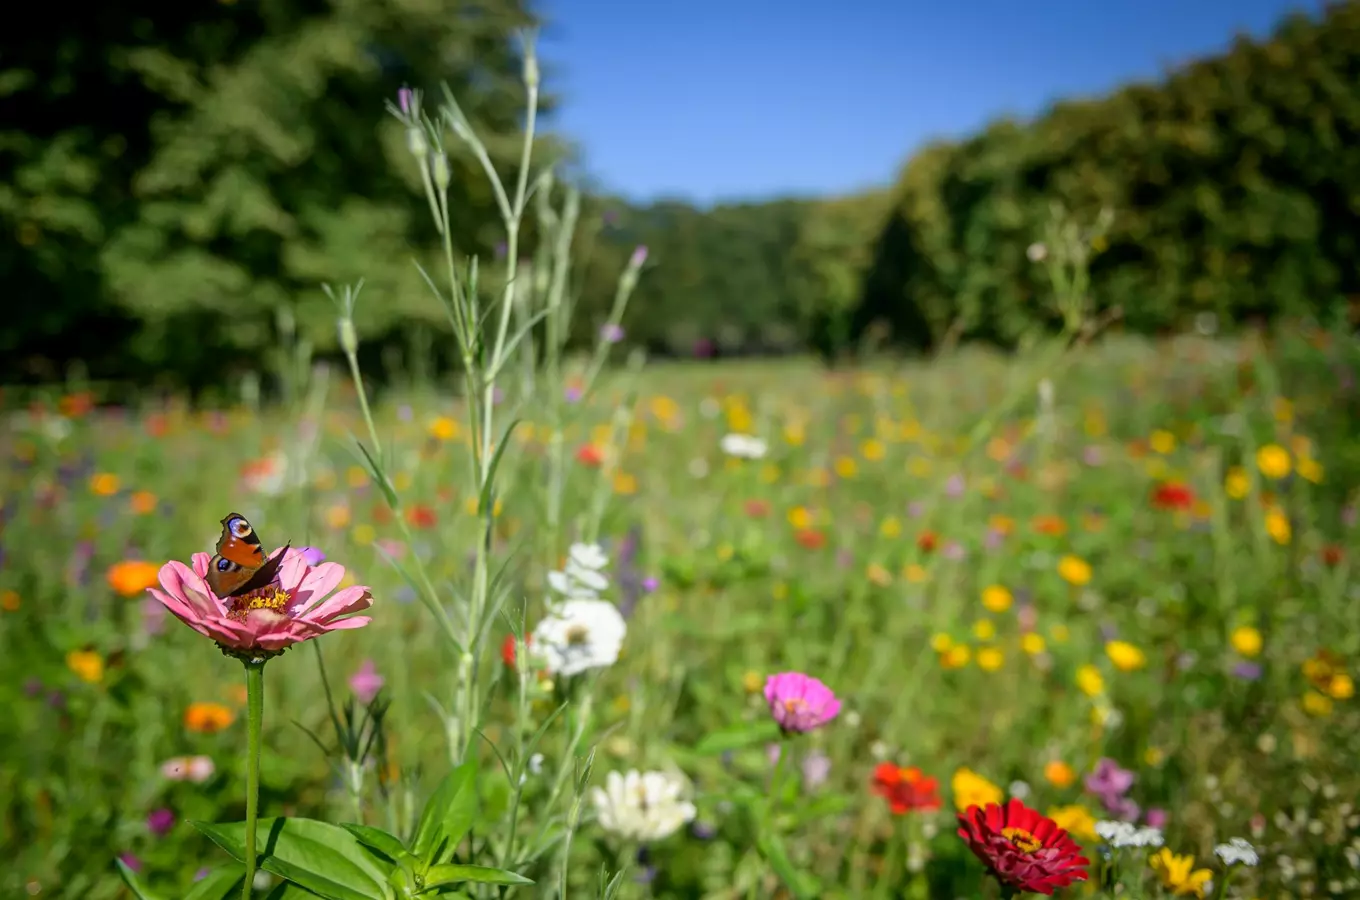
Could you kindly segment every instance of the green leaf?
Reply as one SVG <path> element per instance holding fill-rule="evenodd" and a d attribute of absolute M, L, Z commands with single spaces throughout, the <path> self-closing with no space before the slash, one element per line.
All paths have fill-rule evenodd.
<path fill-rule="evenodd" d="M 258 866 L 329 900 L 391 900 L 392 894 L 386 883 L 390 867 L 368 852 L 355 836 L 340 826 L 306 818 L 276 818 L 259 820 L 258 831 L 262 843 Z M 245 862 L 245 822 L 236 822 L 217 825 L 195 821 L 191 824 L 237 860 Z"/>
<path fill-rule="evenodd" d="M 532 880 L 513 872 L 496 868 L 474 865 L 447 864 L 434 866 L 426 872 L 426 887 L 440 887 L 446 885 L 465 882 L 506 885 L 524 885 L 535 884 Z"/>
<path fill-rule="evenodd" d="M 429 866 L 450 858 L 457 845 L 471 828 L 476 819 L 478 800 L 476 785 L 477 766 L 475 759 L 470 759 L 448 773 L 427 803 L 421 817 L 412 847 L 414 854 Z"/>
<path fill-rule="evenodd" d="M 778 725 L 772 720 L 766 719 L 757 723 L 740 725 L 710 733 L 697 742 L 693 751 L 699 755 L 712 755 L 743 748 L 777 739 L 779 735 Z"/>
<path fill-rule="evenodd" d="M 494 488 L 496 472 L 510 443 L 510 439 L 515 428 L 522 422 L 522 418 L 516 418 L 508 424 L 496 446 L 490 462 L 479 500 L 478 511 L 479 515 L 488 515 L 491 508 L 491 493 Z"/>
<path fill-rule="evenodd" d="M 160 900 L 159 896 L 151 892 L 142 885 L 136 873 L 120 859 L 115 859 L 115 863 L 124 882 L 138 900 Z"/>
<path fill-rule="evenodd" d="M 400 839 L 384 830 L 359 824 L 345 823 L 341 827 L 348 831 L 363 845 L 384 855 L 395 863 L 405 857 L 411 856 Z"/>
<path fill-rule="evenodd" d="M 800 900 L 814 900 L 821 895 L 821 888 L 810 874 L 802 872 L 795 867 L 789 858 L 781 838 L 771 832 L 759 836 L 757 844 L 760 851 L 775 873 L 794 894 Z"/>
<path fill-rule="evenodd" d="M 185 896 L 183 900 L 222 900 L 233 895 L 239 896 L 241 889 L 241 882 L 244 876 L 244 869 L 239 864 L 211 871 L 207 876 L 196 882 Z"/>
<path fill-rule="evenodd" d="M 391 509 L 395 511 L 399 509 L 399 501 L 393 486 L 386 476 L 383 469 L 362 442 L 356 437 L 354 442 L 362 457 L 361 461 L 365 464 L 369 476 L 382 492 L 386 501 Z"/>

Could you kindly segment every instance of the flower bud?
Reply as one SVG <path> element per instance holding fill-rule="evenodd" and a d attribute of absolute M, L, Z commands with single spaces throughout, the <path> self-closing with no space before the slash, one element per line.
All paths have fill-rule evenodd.
<path fill-rule="evenodd" d="M 429 147 L 427 138 L 424 132 L 420 127 L 412 126 L 407 128 L 407 143 L 408 149 L 411 154 L 419 159 L 423 159 L 429 153 Z"/>
<path fill-rule="evenodd" d="M 433 156 L 431 163 L 432 177 L 436 188 L 442 192 L 448 189 L 450 181 L 450 171 L 449 162 L 446 154 L 439 152 Z"/>
<path fill-rule="evenodd" d="M 342 351 L 348 356 L 356 355 L 358 343 L 357 333 L 351 318 L 343 316 L 338 323 L 338 338 Z"/>

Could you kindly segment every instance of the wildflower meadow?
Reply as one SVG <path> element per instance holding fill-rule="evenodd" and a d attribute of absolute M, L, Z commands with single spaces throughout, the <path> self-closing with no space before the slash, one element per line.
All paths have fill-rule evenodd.
<path fill-rule="evenodd" d="M 530 107 L 517 175 L 504 179 L 452 92 L 400 91 L 382 112 L 400 124 L 436 237 L 452 231 L 450 147 L 467 149 L 500 214 L 501 257 L 465 261 L 446 238 L 434 263 L 413 263 L 446 316 L 439 340 L 460 365 L 451 381 L 408 379 L 374 387 L 356 320 L 386 299 L 363 281 L 323 285 L 343 364 L 324 365 L 296 335 L 272 354 L 278 398 L 250 390 L 217 405 L 151 392 L 123 405 L 95 404 L 79 379 L 7 403 L 0 449 L 0 688 L 7 713 L 0 728 L 0 896 L 59 898 L 637 898 L 1360 897 L 1360 711 L 1356 698 L 1357 369 L 1360 347 L 1350 329 L 1309 324 L 1223 336 L 1133 337 L 1089 301 L 1089 260 L 1111 220 L 1063 212 L 1022 244 L 1053 327 L 1009 354 L 966 345 L 910 361 L 872 355 L 829 369 L 803 359 L 669 363 L 621 346 L 623 316 L 655 262 L 640 244 L 615 272 L 612 299 L 584 350 L 567 344 L 578 310 L 571 278 L 580 195 L 532 163 L 538 68 L 531 52 L 522 74 Z"/>

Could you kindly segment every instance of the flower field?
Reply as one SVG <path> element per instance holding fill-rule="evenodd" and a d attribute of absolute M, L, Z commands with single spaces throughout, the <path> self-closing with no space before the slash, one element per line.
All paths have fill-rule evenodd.
<path fill-rule="evenodd" d="M 1010 359 L 967 349 L 934 361 L 830 373 L 795 362 L 617 368 L 533 393 L 514 389 L 471 409 L 447 391 L 396 388 L 369 405 L 339 373 L 311 373 L 283 406 L 93 408 L 79 391 L 12 407 L 3 438 L 0 624 L 2 895 L 71 898 L 240 896 L 253 754 L 259 752 L 257 897 L 598 896 L 671 898 L 1105 896 L 1286 897 L 1360 896 L 1359 727 L 1353 677 L 1357 653 L 1355 346 L 1348 336 L 1305 332 L 1276 339 L 1136 341 L 1119 337 Z M 246 576 L 288 543 L 267 586 L 232 595 L 215 569 Z"/>

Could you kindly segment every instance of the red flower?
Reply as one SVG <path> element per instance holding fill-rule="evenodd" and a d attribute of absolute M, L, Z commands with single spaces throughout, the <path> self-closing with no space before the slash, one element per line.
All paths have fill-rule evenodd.
<path fill-rule="evenodd" d="M 1323 547 L 1321 551 L 1321 557 L 1324 563 L 1330 567 L 1334 567 L 1340 564 L 1344 557 L 1344 551 L 1341 546 L 1334 544 L 1328 544 Z"/>
<path fill-rule="evenodd" d="M 770 506 L 768 502 L 762 499 L 757 498 L 746 500 L 744 506 L 746 515 L 752 518 L 763 518 L 769 514 L 770 510 Z"/>
<path fill-rule="evenodd" d="M 511 668 L 515 668 L 516 662 L 516 639 L 514 634 L 507 634 L 502 644 L 501 651 L 501 656 L 504 663 Z M 526 647 L 532 640 L 532 635 L 526 634 L 525 639 Z"/>
<path fill-rule="evenodd" d="M 434 527 L 437 523 L 437 517 L 433 508 L 423 504 L 417 504 L 407 509 L 407 520 L 413 526 L 420 529 L 426 529 Z"/>
<path fill-rule="evenodd" d="M 1158 486 L 1153 492 L 1151 500 L 1154 506 L 1159 509 L 1166 510 L 1187 510 L 1192 508 L 1196 499 L 1193 490 L 1187 485 L 1176 482 L 1169 482 Z"/>
<path fill-rule="evenodd" d="M 599 467 L 603 461 L 603 454 L 601 450 L 593 444 L 584 444 L 578 448 L 576 455 L 577 461 L 585 465 L 592 467 Z"/>
<path fill-rule="evenodd" d="M 916 542 L 919 549 L 926 553 L 934 552 L 938 542 L 937 536 L 933 531 L 927 530 L 919 534 Z"/>
<path fill-rule="evenodd" d="M 915 767 L 901 768 L 889 762 L 882 762 L 875 768 L 872 785 L 872 792 L 887 799 L 892 813 L 898 816 L 907 812 L 937 810 L 942 806 L 937 792 L 938 786 L 936 778 L 924 776 L 920 769 Z"/>
<path fill-rule="evenodd" d="M 1089 860 L 1080 855 L 1080 849 L 1067 833 L 1052 820 L 1012 798 L 1005 807 L 990 803 L 984 808 L 971 806 L 957 816 L 961 827 L 957 832 L 973 852 L 1002 884 L 1018 891 L 1052 895 L 1054 890 L 1088 878 Z"/>
<path fill-rule="evenodd" d="M 814 550 L 819 549 L 825 545 L 826 540 L 825 536 L 822 532 L 811 529 L 804 529 L 796 531 L 795 540 L 802 546 L 807 549 Z"/>

